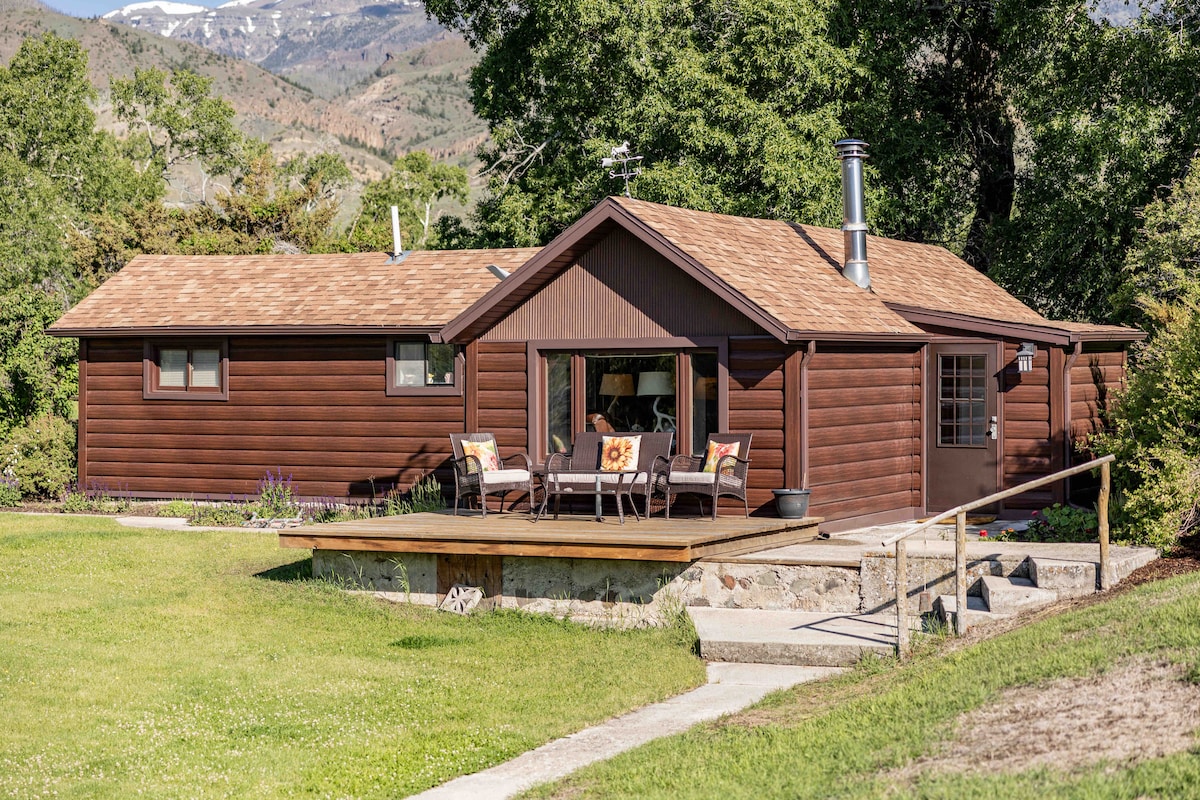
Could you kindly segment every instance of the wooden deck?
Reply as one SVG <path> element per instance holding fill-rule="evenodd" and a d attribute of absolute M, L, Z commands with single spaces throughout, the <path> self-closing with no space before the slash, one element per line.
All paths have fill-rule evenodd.
<path fill-rule="evenodd" d="M 740 554 L 807 541 L 817 537 L 819 516 L 794 520 L 740 517 L 651 519 L 638 522 L 630 518 L 621 526 L 614 517 L 598 523 L 589 516 L 561 516 L 559 520 L 545 518 L 535 524 L 525 512 L 490 513 L 485 520 L 474 511 L 455 517 L 449 512 L 426 513 L 325 524 L 279 531 L 282 547 L 343 551 L 361 551 L 607 559 L 680 562 Z"/>

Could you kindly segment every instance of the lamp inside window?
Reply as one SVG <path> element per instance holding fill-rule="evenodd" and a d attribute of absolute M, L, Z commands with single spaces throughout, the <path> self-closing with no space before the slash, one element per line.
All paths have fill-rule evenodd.
<path fill-rule="evenodd" d="M 1018 372 L 1023 373 L 1032 371 L 1033 367 L 1034 359 L 1036 355 L 1036 345 L 1031 342 L 1022 342 L 1016 353 L 1016 361 Z"/>

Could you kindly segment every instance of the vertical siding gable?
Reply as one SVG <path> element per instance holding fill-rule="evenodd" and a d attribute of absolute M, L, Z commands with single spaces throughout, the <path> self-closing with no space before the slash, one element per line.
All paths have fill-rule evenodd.
<path fill-rule="evenodd" d="M 656 338 L 676 336 L 762 335 L 763 330 L 628 232 L 619 229 L 602 240 L 479 338 L 484 341 L 524 341 L 542 339 L 604 338 Z"/>

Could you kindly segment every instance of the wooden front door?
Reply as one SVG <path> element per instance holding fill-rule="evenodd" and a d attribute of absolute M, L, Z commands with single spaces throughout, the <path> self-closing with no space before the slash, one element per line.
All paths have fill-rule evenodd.
<path fill-rule="evenodd" d="M 942 511 L 986 496 L 998 490 L 1000 429 L 998 402 L 999 379 L 997 367 L 998 349 L 994 342 L 931 344 L 928 368 L 929 399 L 927 419 L 927 511 Z"/>

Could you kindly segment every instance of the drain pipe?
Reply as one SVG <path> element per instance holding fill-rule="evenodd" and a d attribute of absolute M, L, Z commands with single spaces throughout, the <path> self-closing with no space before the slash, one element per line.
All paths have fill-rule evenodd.
<path fill-rule="evenodd" d="M 844 139 L 835 143 L 842 169 L 842 179 L 844 219 L 841 228 L 844 233 L 844 262 L 841 274 L 861 288 L 870 289 L 870 282 L 866 247 L 867 225 L 865 219 L 863 176 L 863 161 L 867 156 L 866 151 L 867 143 L 857 139 Z"/>

